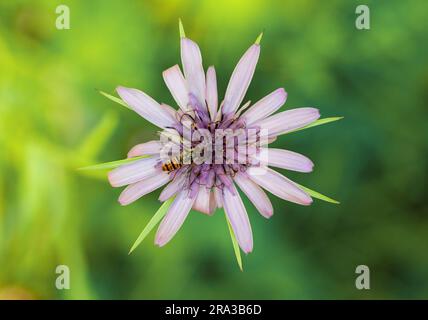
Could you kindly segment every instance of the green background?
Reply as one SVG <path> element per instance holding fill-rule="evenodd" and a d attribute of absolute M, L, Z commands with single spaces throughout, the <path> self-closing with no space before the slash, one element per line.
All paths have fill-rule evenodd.
<path fill-rule="evenodd" d="M 426 197 L 428 170 L 427 120 L 428 84 L 428 7 L 425 1 L 364 1 L 371 8 L 371 31 L 360 31 L 355 28 L 355 9 L 359 1 L 269 1 L 263 0 L 163 1 L 2 1 L 0 5 L 0 298 L 98 299 L 102 298 L 133 299 L 237 298 L 241 299 L 342 298 L 362 299 L 385 298 L 428 298 L 428 222 Z M 121 207 L 117 201 L 120 191 L 109 186 L 104 172 L 76 171 L 78 167 L 124 158 L 132 145 L 155 138 L 157 129 L 134 113 L 100 95 L 96 88 L 112 93 L 117 85 L 140 88 L 158 100 L 175 106 L 161 76 L 162 71 L 179 62 L 178 17 L 183 19 L 186 34 L 200 45 L 205 67 L 215 64 L 221 97 L 236 63 L 260 32 L 265 30 L 260 60 L 246 99 L 255 101 L 279 87 L 284 87 L 289 94 L 285 107 L 314 106 L 320 108 L 323 117 L 344 116 L 345 120 L 281 137 L 274 144 L 309 156 L 316 165 L 312 174 L 287 173 L 293 180 L 342 201 L 338 206 L 316 200 L 311 207 L 302 207 L 271 197 L 276 212 L 270 220 L 262 218 L 245 198 L 254 234 L 254 252 L 244 257 L 244 273 L 237 268 L 223 212 L 218 210 L 212 218 L 193 211 L 175 238 L 164 248 L 153 246 L 154 231 L 130 257 L 127 251 L 159 205 L 158 191 L 127 207 Z M 71 30 L 55 29 L 55 7 L 62 2 L 71 10 Z M 68 265 L 71 271 L 71 289 L 60 291 L 55 289 L 56 265 Z M 355 267 L 366 264 L 370 268 L 371 290 L 355 289 Z"/>

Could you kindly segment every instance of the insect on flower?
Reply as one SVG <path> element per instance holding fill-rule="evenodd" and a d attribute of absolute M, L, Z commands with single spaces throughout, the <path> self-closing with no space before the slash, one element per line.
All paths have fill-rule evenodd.
<path fill-rule="evenodd" d="M 175 109 L 165 104 L 160 104 L 140 90 L 122 87 L 116 88 L 121 100 L 103 93 L 108 97 L 130 108 L 148 121 L 161 128 L 160 139 L 136 145 L 128 152 L 128 160 L 110 172 L 107 177 L 113 187 L 127 186 L 118 198 L 121 205 L 128 205 L 145 195 L 165 185 L 158 199 L 164 203 L 130 251 L 136 247 L 158 221 L 162 220 L 155 236 L 155 243 L 161 247 L 170 241 L 183 224 L 191 209 L 210 215 L 218 208 L 223 208 L 230 226 L 232 238 L 246 254 L 253 250 L 253 236 L 246 209 L 236 186 L 244 193 L 262 215 L 267 218 L 272 216 L 273 208 L 265 190 L 282 199 L 302 205 L 310 205 L 313 197 L 336 203 L 331 199 L 294 182 L 270 168 L 275 167 L 301 172 L 312 172 L 313 162 L 303 155 L 290 151 L 267 147 L 280 135 L 340 119 L 339 117 L 320 119 L 319 109 L 306 107 L 277 112 L 286 101 L 287 94 L 283 88 L 279 88 L 253 104 L 249 102 L 241 105 L 253 76 L 259 58 L 261 34 L 240 59 L 231 76 L 223 101 L 219 104 L 215 69 L 211 65 L 205 73 L 198 44 L 186 37 L 180 21 L 181 56 L 183 71 L 176 65 L 164 71 L 163 76 L 165 82 L 179 108 Z"/>

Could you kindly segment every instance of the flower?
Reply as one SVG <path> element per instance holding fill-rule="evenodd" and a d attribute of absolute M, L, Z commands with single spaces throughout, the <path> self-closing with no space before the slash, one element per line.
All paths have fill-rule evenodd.
<path fill-rule="evenodd" d="M 246 254 L 253 250 L 253 240 L 251 227 L 247 212 L 236 186 L 244 193 L 264 217 L 269 218 L 273 213 L 273 207 L 264 189 L 282 199 L 302 205 L 310 205 L 313 201 L 311 195 L 328 201 L 332 200 L 290 180 L 270 167 L 275 167 L 301 172 L 312 172 L 313 162 L 303 155 L 287 150 L 268 148 L 268 144 L 280 135 L 315 125 L 320 116 L 317 108 L 298 108 L 276 113 L 285 102 L 288 95 L 283 88 L 277 89 L 254 104 L 242 103 L 253 76 L 260 54 L 260 35 L 244 54 L 236 66 L 230 79 L 223 101 L 219 106 L 215 68 L 211 66 L 204 72 L 200 50 L 197 44 L 185 36 L 180 22 L 181 55 L 183 74 L 177 64 L 163 72 L 164 80 L 179 108 L 175 109 L 165 104 L 160 104 L 143 92 L 132 88 L 118 87 L 117 92 L 126 105 L 148 121 L 162 129 L 160 139 L 136 145 L 127 153 L 131 162 L 121 165 L 110 172 L 108 178 L 113 187 L 127 186 L 118 199 L 122 205 L 130 204 L 144 195 L 164 186 L 159 198 L 161 202 L 172 201 L 156 233 L 155 242 L 160 247 L 169 242 L 181 227 L 191 209 L 210 215 L 218 208 L 223 208 L 240 247 Z M 323 123 L 331 121 L 339 118 L 324 119 Z"/>

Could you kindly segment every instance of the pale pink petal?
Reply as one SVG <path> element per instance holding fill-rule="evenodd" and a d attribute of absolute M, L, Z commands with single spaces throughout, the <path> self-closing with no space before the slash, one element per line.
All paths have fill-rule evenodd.
<path fill-rule="evenodd" d="M 265 189 L 278 197 L 288 201 L 303 205 L 310 205 L 312 201 L 311 197 L 307 193 L 302 190 L 293 182 L 279 173 L 269 168 L 266 168 L 266 172 L 263 174 L 258 174 L 258 170 L 253 170 L 256 168 L 250 168 L 247 172 L 252 180 L 259 185 Z"/>
<path fill-rule="evenodd" d="M 113 187 L 118 187 L 134 183 L 139 181 L 161 173 L 162 169 L 157 165 L 160 161 L 158 157 L 154 158 L 144 158 L 128 164 L 123 165 L 113 170 L 108 173 L 108 177 L 109 181 Z"/>
<path fill-rule="evenodd" d="M 308 158 L 298 153 L 287 150 L 271 148 L 260 148 L 260 159 L 266 159 L 267 162 L 262 161 L 262 163 L 271 166 L 285 169 L 300 172 L 311 172 L 314 165 L 312 161 Z"/>
<path fill-rule="evenodd" d="M 268 197 L 264 191 L 255 183 L 251 180 L 244 174 L 239 172 L 239 173 L 235 175 L 234 179 L 240 188 L 254 205 L 257 209 L 264 217 L 269 218 L 273 215 L 273 208 L 271 203 Z"/>
<path fill-rule="evenodd" d="M 318 109 L 314 108 L 298 108 L 285 111 L 271 116 L 256 123 L 262 129 L 267 129 L 269 137 L 275 136 L 289 132 L 298 129 L 307 125 L 317 120 L 320 116 Z"/>
<path fill-rule="evenodd" d="M 238 63 L 233 72 L 226 91 L 225 95 L 223 108 L 222 110 L 223 114 L 231 114 L 235 112 L 238 108 L 242 102 L 253 76 L 258 60 L 260 52 L 260 47 L 258 44 L 254 44 L 247 50 Z"/>
<path fill-rule="evenodd" d="M 165 184 L 170 180 L 170 176 L 167 173 L 163 172 L 162 173 L 132 184 L 126 187 L 119 197 L 119 201 L 121 205 L 127 205 L 135 201 L 141 197 L 157 189 Z"/>
<path fill-rule="evenodd" d="M 160 106 L 160 104 L 143 92 L 139 90 L 131 88 L 119 87 L 116 89 L 119 95 L 125 103 L 141 116 L 150 122 L 161 128 L 169 127 L 176 123 L 175 119 L 170 113 Z"/>
<path fill-rule="evenodd" d="M 169 114 L 175 119 L 177 111 L 175 109 L 168 105 L 163 103 L 161 103 L 160 106 L 161 109 Z"/>
<path fill-rule="evenodd" d="M 201 104 L 201 105 L 205 106 L 205 74 L 203 69 L 201 53 L 199 48 L 197 44 L 191 40 L 187 38 L 181 38 L 181 56 L 185 78 L 187 82 L 189 92 L 196 96 Z"/>
<path fill-rule="evenodd" d="M 215 68 L 212 66 L 210 66 L 207 71 L 206 80 L 206 99 L 210 116 L 212 121 L 215 121 L 217 113 L 218 105 L 218 99 L 217 84 Z"/>
<path fill-rule="evenodd" d="M 177 196 L 169 208 L 167 214 L 163 219 L 157 231 L 155 238 L 155 245 L 162 246 L 169 242 L 176 233 L 179 230 L 188 214 L 196 198 L 188 198 L 188 191 L 181 191 Z"/>
<path fill-rule="evenodd" d="M 163 77 L 166 84 L 178 106 L 183 110 L 187 110 L 188 100 L 189 100 L 188 96 L 189 94 L 186 81 L 178 65 L 176 65 L 168 69 L 163 72 Z"/>
<path fill-rule="evenodd" d="M 283 88 L 279 88 L 270 94 L 266 96 L 257 102 L 242 115 L 245 120 L 247 126 L 252 124 L 269 116 L 275 112 L 286 102 L 287 94 Z"/>
<path fill-rule="evenodd" d="M 213 215 L 214 214 L 217 207 L 217 203 L 216 198 L 214 194 L 214 192 L 210 192 L 210 215 Z"/>
<path fill-rule="evenodd" d="M 159 154 L 161 150 L 162 146 L 161 142 L 157 140 L 153 140 L 148 142 L 136 145 L 129 151 L 127 156 L 128 158 L 140 156 L 145 155 L 152 155 Z"/>
<path fill-rule="evenodd" d="M 179 174 L 181 175 L 176 176 L 173 181 L 168 184 L 162 191 L 158 199 L 162 202 L 166 201 L 168 199 L 183 189 L 185 182 L 187 178 L 187 175 L 183 174 Z"/>
<path fill-rule="evenodd" d="M 253 248 L 253 242 L 251 226 L 248 217 L 245 207 L 239 194 L 234 186 L 232 186 L 234 193 L 233 193 L 227 188 L 223 188 L 223 205 L 227 216 L 230 222 L 236 238 L 239 245 L 244 252 L 247 253 L 251 252 Z"/>
<path fill-rule="evenodd" d="M 211 194 L 210 189 L 205 187 L 201 185 L 199 188 L 199 191 L 195 201 L 193 205 L 193 210 L 199 211 L 206 214 L 210 215 L 213 213 L 213 209 L 211 201 Z"/>

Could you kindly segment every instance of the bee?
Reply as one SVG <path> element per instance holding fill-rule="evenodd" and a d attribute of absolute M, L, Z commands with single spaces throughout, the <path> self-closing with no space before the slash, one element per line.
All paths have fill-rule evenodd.
<path fill-rule="evenodd" d="M 180 156 L 172 158 L 162 164 L 162 171 L 168 172 L 168 173 L 178 169 L 182 167 L 183 165 L 182 157 L 180 154 Z"/>
<path fill-rule="evenodd" d="M 179 155 L 171 158 L 166 161 L 162 164 L 162 171 L 170 173 L 171 172 L 179 169 L 184 165 L 191 162 L 191 152 L 183 152 Z"/>

